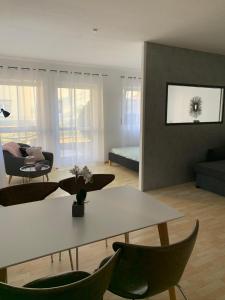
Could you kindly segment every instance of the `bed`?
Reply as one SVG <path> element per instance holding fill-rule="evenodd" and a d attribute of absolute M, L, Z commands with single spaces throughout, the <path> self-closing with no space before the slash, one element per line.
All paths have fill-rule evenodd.
<path fill-rule="evenodd" d="M 112 148 L 112 149 L 109 153 L 108 157 L 109 161 L 109 163 L 110 165 L 112 161 L 137 172 L 139 171 L 139 147 L 137 146 L 133 146 L 131 147 L 126 147 Z"/>

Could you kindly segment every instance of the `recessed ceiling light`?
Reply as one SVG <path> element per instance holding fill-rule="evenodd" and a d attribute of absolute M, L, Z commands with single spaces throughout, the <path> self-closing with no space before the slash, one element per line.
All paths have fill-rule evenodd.
<path fill-rule="evenodd" d="M 100 30 L 97 28 L 93 28 L 93 32 L 96 33 Z"/>

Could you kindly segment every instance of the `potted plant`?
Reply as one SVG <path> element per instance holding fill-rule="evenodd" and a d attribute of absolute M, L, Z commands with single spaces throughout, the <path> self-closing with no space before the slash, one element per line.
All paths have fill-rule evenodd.
<path fill-rule="evenodd" d="M 89 182 L 92 182 L 92 176 L 93 176 L 87 166 L 85 166 L 81 169 L 77 166 L 75 165 L 73 169 L 70 170 L 70 171 L 75 177 L 75 181 L 76 183 L 79 177 L 83 177 L 84 181 L 84 187 L 80 189 L 76 196 L 76 201 L 73 202 L 72 211 L 72 216 L 75 217 L 83 217 L 84 215 L 84 202 L 86 198 L 87 193 L 85 189 L 85 184 Z"/>

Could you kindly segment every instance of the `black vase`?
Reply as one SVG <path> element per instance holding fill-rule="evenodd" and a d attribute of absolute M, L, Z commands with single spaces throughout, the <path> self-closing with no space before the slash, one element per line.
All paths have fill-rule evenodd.
<path fill-rule="evenodd" d="M 77 194 L 76 196 L 77 202 L 78 206 L 79 205 L 83 204 L 86 198 L 87 194 L 86 190 L 82 188 L 81 188 Z"/>
<path fill-rule="evenodd" d="M 72 206 L 72 216 L 75 217 L 83 217 L 84 215 L 84 204 L 77 204 L 75 201 Z"/>

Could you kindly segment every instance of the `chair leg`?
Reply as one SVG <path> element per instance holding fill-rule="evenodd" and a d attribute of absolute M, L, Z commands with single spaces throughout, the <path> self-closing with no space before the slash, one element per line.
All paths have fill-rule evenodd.
<path fill-rule="evenodd" d="M 59 261 L 61 261 L 61 250 L 59 253 Z"/>
<path fill-rule="evenodd" d="M 9 177 L 8 184 L 10 184 L 13 176 L 11 174 Z"/>
<path fill-rule="evenodd" d="M 0 269 L 0 282 L 8 283 L 7 282 L 7 268 L 3 268 L 5 269 Z"/>
<path fill-rule="evenodd" d="M 108 240 L 106 238 L 105 241 L 106 248 L 108 248 Z"/>
<path fill-rule="evenodd" d="M 69 251 L 69 255 L 71 267 L 72 270 L 74 270 L 73 262 L 71 249 L 67 250 Z"/>
<path fill-rule="evenodd" d="M 53 263 L 54 262 L 53 255 L 51 255 L 51 263 Z"/>
<path fill-rule="evenodd" d="M 184 292 L 182 288 L 178 283 L 176 286 L 179 290 L 185 300 L 189 300 L 188 299 Z"/>
<path fill-rule="evenodd" d="M 46 176 L 47 181 L 49 181 L 49 177 L 47 173 L 45 176 Z"/>

